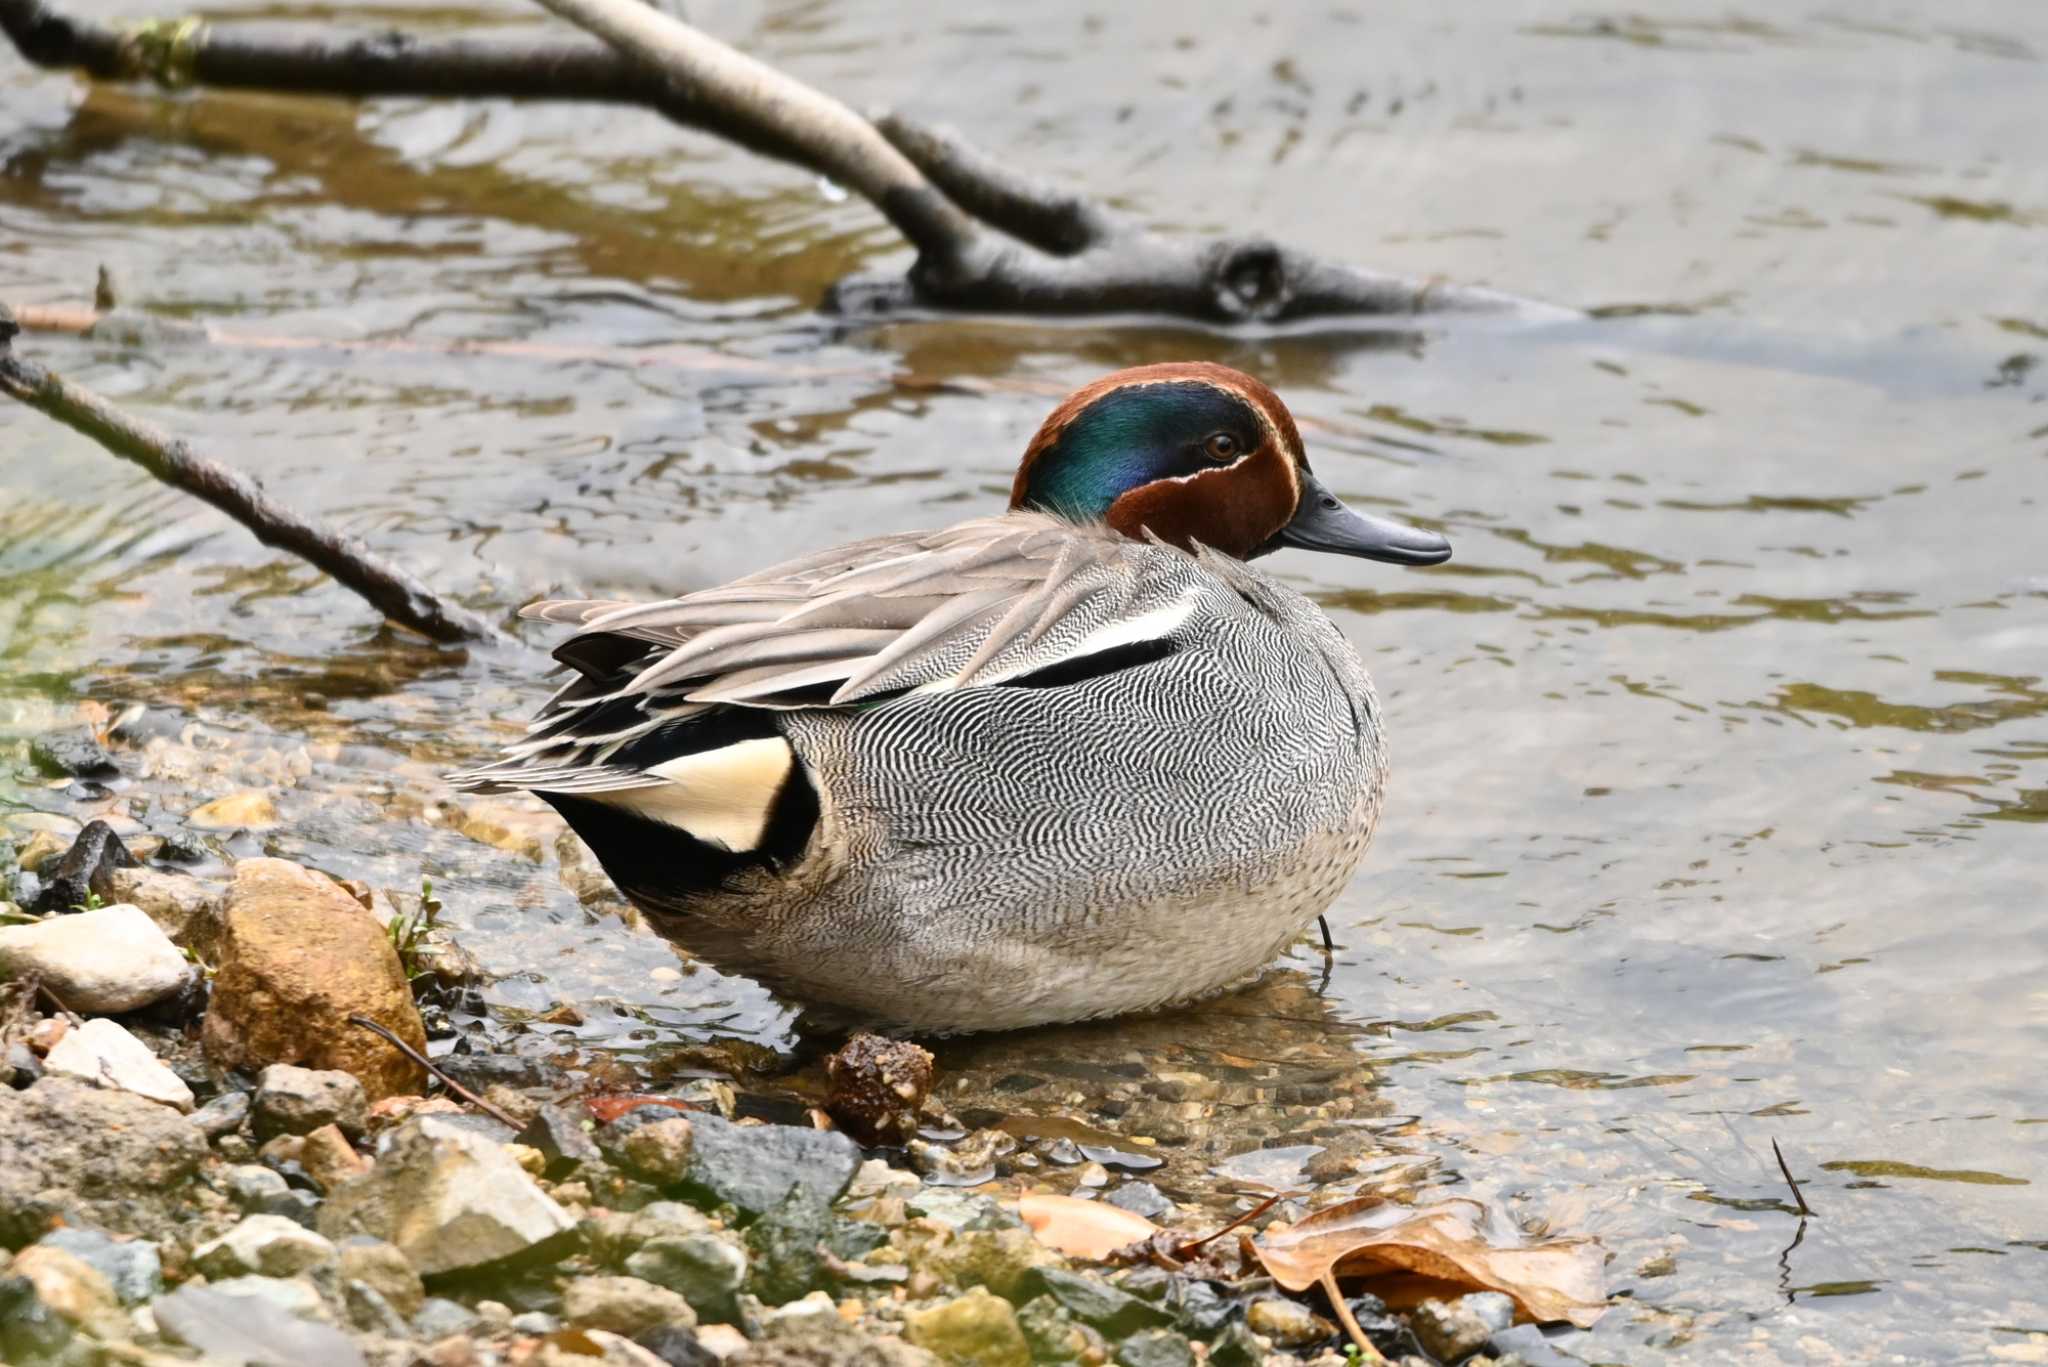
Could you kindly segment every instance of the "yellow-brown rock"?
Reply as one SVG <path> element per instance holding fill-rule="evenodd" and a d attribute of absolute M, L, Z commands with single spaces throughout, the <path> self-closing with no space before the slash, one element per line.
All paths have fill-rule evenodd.
<path fill-rule="evenodd" d="M 284 860 L 257 857 L 238 863 L 220 935 L 219 962 L 202 1039 L 208 1057 L 222 1066 L 253 1072 L 277 1063 L 346 1071 L 359 1078 L 371 1100 L 420 1091 L 423 1071 L 376 1033 L 348 1024 L 351 1013 L 369 1017 L 418 1049 L 424 1049 L 424 1028 L 395 951 L 374 917 L 332 880 Z"/>

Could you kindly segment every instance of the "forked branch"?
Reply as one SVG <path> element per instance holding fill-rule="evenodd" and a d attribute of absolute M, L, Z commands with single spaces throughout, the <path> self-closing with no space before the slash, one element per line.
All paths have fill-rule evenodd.
<path fill-rule="evenodd" d="M 178 20 L 115 29 L 63 11 L 48 0 L 0 0 L 0 26 L 29 61 L 102 79 L 352 97 L 401 95 L 629 104 L 828 177 L 870 201 L 916 250 L 916 260 L 905 280 L 842 280 L 829 299 L 844 311 L 884 312 L 907 307 L 1058 314 L 1163 313 L 1219 324 L 1481 312 L 1533 318 L 1575 317 L 1571 311 L 1478 287 L 1406 278 L 1332 262 L 1260 236 L 1192 239 L 1159 235 L 1091 200 L 1008 168 L 951 133 L 893 114 L 869 121 L 828 96 L 637 0 L 542 0 L 597 37 L 423 39 L 397 32 L 352 36 L 307 35 L 294 28 Z"/>

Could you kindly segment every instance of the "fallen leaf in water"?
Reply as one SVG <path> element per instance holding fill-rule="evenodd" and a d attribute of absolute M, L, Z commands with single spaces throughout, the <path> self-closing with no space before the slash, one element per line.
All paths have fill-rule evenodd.
<path fill-rule="evenodd" d="M 1267 1272 L 1285 1289 L 1300 1293 L 1330 1274 L 1354 1280 L 1401 1272 L 1466 1291 L 1491 1290 L 1508 1294 L 1525 1317 L 1537 1321 L 1567 1320 L 1583 1328 L 1592 1325 L 1605 1310 L 1604 1249 L 1590 1238 L 1530 1241 L 1508 1218 L 1473 1200 L 1456 1198 L 1425 1207 L 1411 1207 L 1376 1197 L 1362 1197 L 1319 1210 L 1293 1226 L 1266 1230 L 1253 1245 Z"/>
<path fill-rule="evenodd" d="M 632 1110 L 649 1106 L 665 1108 L 688 1114 L 698 1108 L 676 1098 L 652 1094 L 628 1093 L 590 1096 L 583 1099 L 586 1109 L 595 1122 L 601 1125 L 615 1121 Z"/>
<path fill-rule="evenodd" d="M 1100 1260 L 1117 1250 L 1152 1237 L 1160 1228 L 1141 1215 L 1101 1202 L 1048 1194 L 1034 1194 L 1020 1197 L 1017 1212 L 1031 1230 L 1038 1242 L 1068 1257 Z"/>

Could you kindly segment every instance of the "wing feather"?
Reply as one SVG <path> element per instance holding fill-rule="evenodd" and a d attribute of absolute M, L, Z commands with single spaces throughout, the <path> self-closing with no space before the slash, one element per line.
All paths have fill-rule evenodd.
<path fill-rule="evenodd" d="M 913 691 L 996 683 L 1116 644 L 1170 634 L 1186 618 L 1203 581 L 1192 559 L 1177 551 L 1031 513 L 1014 513 L 929 532 L 872 538 L 792 560 L 729 583 L 655 603 L 553 600 L 529 605 L 522 615 L 576 627 L 556 655 L 580 672 L 552 698 L 506 759 L 454 778 L 471 786 L 600 793 L 667 781 L 646 771 L 687 751 L 690 730 L 712 724 L 726 708 L 777 709 L 846 706 Z"/>

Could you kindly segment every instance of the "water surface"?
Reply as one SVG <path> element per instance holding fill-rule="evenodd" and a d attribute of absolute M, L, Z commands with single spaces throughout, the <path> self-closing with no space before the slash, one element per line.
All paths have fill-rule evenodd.
<path fill-rule="evenodd" d="M 941 1050 L 964 1115 L 1155 1140 L 1168 1190 L 1296 1181 L 1456 1185 L 1609 1244 L 1627 1301 L 1577 1351 L 1608 1362 L 2048 1359 L 2048 1009 L 2048 381 L 2048 154 L 2039 134 L 2048 16 L 2027 0 L 1740 13 L 1655 1 L 1612 12 L 1561 4 L 1113 7 L 693 4 L 693 19 L 859 105 L 898 103 L 1181 232 L 1268 231 L 1367 266 L 1483 282 L 1602 310 L 1586 323 L 1274 337 L 1004 320 L 832 321 L 813 306 L 842 273 L 905 264 L 885 224 L 826 185 L 627 110 L 297 100 L 91 87 L 0 59 L 0 298 L 77 306 L 106 262 L 144 305 L 254 334 L 395 347 L 138 349 L 33 338 L 32 353 L 206 445 L 495 614 L 547 590 L 632 596 L 697 587 L 874 527 L 936 525 L 999 505 L 1020 446 L 1057 395 L 1110 367 L 1204 356 L 1260 373 L 1289 399 L 1332 488 L 1451 535 L 1458 558 L 1429 572 L 1292 555 L 1272 563 L 1326 606 L 1368 659 L 1386 700 L 1397 771 L 1377 850 L 1330 917 L 1340 946 L 1329 975 L 1308 943 L 1262 989 L 1166 1020 L 952 1043 Z M 582 1002 L 585 1037 L 654 1068 L 690 1065 L 704 1041 L 745 1040 L 768 1069 L 795 1043 L 789 1010 L 749 984 L 699 970 L 564 889 L 545 827 L 474 840 L 434 772 L 485 753 L 543 694 L 531 654 L 436 651 L 381 629 L 351 596 L 37 416 L 0 408 L 0 727 L 23 737 L 93 700 L 149 703 L 158 743 L 115 797 L 85 804 L 35 781 L 15 748 L 9 804 L 76 815 L 110 806 L 152 827 L 252 780 L 276 790 L 287 824 L 239 841 L 402 890 L 431 875 L 507 1013 Z M 533 26 L 526 10 L 391 3 L 333 15 L 364 24 Z M 1769 1149 L 1777 1139 L 1819 1215 L 1801 1227 Z"/>

